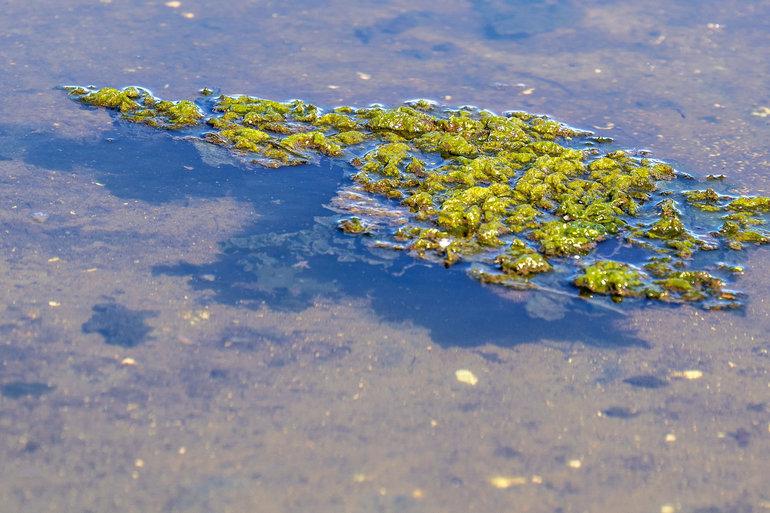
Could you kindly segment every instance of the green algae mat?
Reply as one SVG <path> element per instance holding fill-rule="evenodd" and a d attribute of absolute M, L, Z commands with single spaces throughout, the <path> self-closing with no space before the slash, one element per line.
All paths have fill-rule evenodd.
<path fill-rule="evenodd" d="M 471 277 L 485 284 L 518 289 L 545 288 L 556 283 L 583 295 L 604 295 L 617 302 L 627 298 L 670 303 L 692 303 L 707 309 L 740 307 L 745 297 L 728 286 L 743 270 L 739 264 L 742 249 L 770 242 L 767 229 L 770 197 L 733 195 L 721 175 L 698 180 L 642 153 L 612 149 L 610 141 L 539 115 L 522 112 L 495 113 L 473 107 L 450 108 L 422 99 L 393 108 L 377 105 L 361 108 L 343 106 L 326 111 L 300 100 L 282 102 L 248 96 L 218 95 L 205 88 L 197 100 L 166 101 L 139 87 L 100 88 L 65 87 L 71 97 L 87 105 L 116 110 L 124 120 L 174 132 L 228 149 L 245 163 L 274 168 L 311 164 L 322 158 L 345 159 L 354 168 L 340 207 L 349 214 L 338 223 L 340 231 L 366 238 L 372 246 L 401 252 L 448 267 L 463 263 Z"/>

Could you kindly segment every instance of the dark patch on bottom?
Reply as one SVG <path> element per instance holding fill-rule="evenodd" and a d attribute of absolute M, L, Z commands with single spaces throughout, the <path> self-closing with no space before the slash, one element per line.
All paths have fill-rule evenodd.
<path fill-rule="evenodd" d="M 510 459 L 517 459 L 523 456 L 521 452 L 509 446 L 500 446 L 495 449 L 494 455 L 501 458 Z"/>
<path fill-rule="evenodd" d="M 14 382 L 7 383 L 0 387 L 0 393 L 4 397 L 15 399 L 19 399 L 23 397 L 34 397 L 36 398 L 53 391 L 55 387 L 49 385 L 41 382 L 28 382 L 16 381 Z"/>
<path fill-rule="evenodd" d="M 124 347 L 134 347 L 147 340 L 151 328 L 146 324 L 145 319 L 156 316 L 157 312 L 147 311 L 136 311 L 115 303 L 96 304 L 92 310 L 92 317 L 82 325 L 82 331 L 87 334 L 98 333 L 104 338 L 106 344 Z"/>
<path fill-rule="evenodd" d="M 29 440 L 24 446 L 22 450 L 23 453 L 27 453 L 30 454 L 35 452 L 40 448 L 40 444 L 37 442 Z"/>
<path fill-rule="evenodd" d="M 751 513 L 755 510 L 750 504 L 742 503 L 733 504 L 724 506 L 725 507 L 710 506 L 694 509 L 693 508 L 692 513 Z"/>
<path fill-rule="evenodd" d="M 468 403 L 463 403 L 459 405 L 459 410 L 465 413 L 470 413 L 479 410 L 481 406 L 481 402 L 466 402 Z"/>
<path fill-rule="evenodd" d="M 226 329 L 220 341 L 221 348 L 226 349 L 247 352 L 254 352 L 270 346 L 271 344 L 276 345 L 287 343 L 290 337 L 282 335 L 276 332 L 269 332 L 261 331 L 249 328 L 239 327 Z"/>
<path fill-rule="evenodd" d="M 609 418 L 626 419 L 630 419 L 635 417 L 639 414 L 625 407 L 618 406 L 614 406 L 602 410 L 602 415 Z"/>
<path fill-rule="evenodd" d="M 667 382 L 655 376 L 651 375 L 636 375 L 623 380 L 625 384 L 626 383 L 632 386 L 641 388 L 654 389 L 662 388 L 667 386 Z"/>
<path fill-rule="evenodd" d="M 473 352 L 478 355 L 488 362 L 493 363 L 504 363 L 504 360 L 500 356 L 495 353 L 486 351 L 477 350 Z"/>
<path fill-rule="evenodd" d="M 215 368 L 210 371 L 209 375 L 211 379 L 215 379 L 218 380 L 227 378 L 228 373 L 227 370 L 223 369 Z"/>
<path fill-rule="evenodd" d="M 625 468 L 631 471 L 635 472 L 648 473 L 655 472 L 656 469 L 655 460 L 652 454 L 647 453 L 622 459 Z"/>
<path fill-rule="evenodd" d="M 730 437 L 734 439 L 737 443 L 739 447 L 748 447 L 751 437 L 751 433 L 747 430 L 743 428 L 738 428 L 735 432 L 731 432 Z"/>

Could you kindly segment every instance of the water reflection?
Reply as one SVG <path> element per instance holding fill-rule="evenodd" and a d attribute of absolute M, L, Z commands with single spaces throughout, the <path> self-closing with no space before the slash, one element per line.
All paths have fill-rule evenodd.
<path fill-rule="evenodd" d="M 214 168 L 206 163 L 191 143 L 163 135 L 153 136 L 143 128 L 120 124 L 101 141 L 76 142 L 39 135 L 28 141 L 27 162 L 46 168 L 89 173 L 118 197 L 156 203 L 180 201 L 193 196 L 208 198 L 227 196 L 252 205 L 261 217 L 230 240 L 222 241 L 220 255 L 215 262 L 197 265 L 180 261 L 178 265 L 156 267 L 154 273 L 188 277 L 193 289 L 212 291 L 217 302 L 253 308 L 266 304 L 273 309 L 298 311 L 310 307 L 315 298 L 364 297 L 382 319 L 425 326 L 437 342 L 446 345 L 473 346 L 488 342 L 508 346 L 547 339 L 611 347 L 645 346 L 644 342 L 616 325 L 624 315 L 585 300 L 541 293 L 523 293 L 512 301 L 466 277 L 463 269 L 417 263 L 409 256 L 384 250 L 378 253 L 365 248 L 360 239 L 337 232 L 334 215 L 325 206 L 344 181 L 345 168 L 326 160 L 317 165 L 278 170 L 250 169 L 224 164 Z M 106 311 L 102 307 L 83 329 L 98 330 Z M 116 344 L 125 345 L 122 335 L 115 334 Z"/>
<path fill-rule="evenodd" d="M 559 0 L 474 0 L 473 5 L 484 21 L 484 33 L 489 39 L 511 40 L 515 41 L 525 39 L 534 35 L 553 31 L 562 26 L 574 26 L 581 15 L 580 10 L 571 1 Z"/>

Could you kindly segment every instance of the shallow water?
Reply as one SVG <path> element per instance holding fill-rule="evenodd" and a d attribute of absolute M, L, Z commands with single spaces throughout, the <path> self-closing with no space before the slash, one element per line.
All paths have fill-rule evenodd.
<path fill-rule="evenodd" d="M 622 148 L 645 148 L 694 176 L 725 172 L 741 191 L 768 194 L 768 92 L 767 2 L 751 2 L 574 2 L 478 0 L 440 2 L 220 2 L 216 5 L 102 1 L 12 2 L 0 20 L 0 59 L 4 62 L 0 154 L 2 321 L 0 325 L 0 450 L 3 464 L 0 511 L 286 511 L 621 511 L 746 512 L 770 509 L 765 475 L 770 471 L 770 357 L 767 249 L 749 250 L 746 273 L 737 281 L 750 300 L 740 312 L 706 312 L 687 307 L 601 309 L 590 302 L 546 294 L 517 293 L 504 297 L 458 273 L 387 252 L 371 252 L 357 239 L 337 232 L 331 202 L 345 179 L 345 167 L 331 161 L 293 169 L 257 170 L 159 132 L 119 122 L 103 111 L 83 109 L 55 88 L 62 84 L 143 85 L 168 98 L 192 96 L 203 86 L 279 99 L 298 97 L 321 105 L 387 103 L 423 96 L 451 104 L 534 111 L 613 137 Z M 470 369 L 479 379 L 473 386 L 456 381 L 457 369 Z M 492 485 L 495 476 L 510 477 L 506 490 Z"/>

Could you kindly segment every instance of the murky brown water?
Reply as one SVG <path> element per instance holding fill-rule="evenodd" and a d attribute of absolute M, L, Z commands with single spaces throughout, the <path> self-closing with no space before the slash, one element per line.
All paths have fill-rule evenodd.
<path fill-rule="evenodd" d="M 248 174 L 208 195 L 194 150 L 142 133 L 115 142 L 115 154 L 101 137 L 116 130 L 107 112 L 82 110 L 54 87 L 62 84 L 143 85 L 168 98 L 191 96 L 204 86 L 280 99 L 298 97 L 324 105 L 394 103 L 417 96 L 490 108 L 531 110 L 614 137 L 625 146 L 646 148 L 692 174 L 725 173 L 746 192 L 770 193 L 768 71 L 767 2 L 505 2 L 498 0 L 427 2 L 193 2 L 60 1 L 8 2 L 0 19 L 0 112 L 0 310 L 0 444 L 2 512 L 449 512 L 460 511 L 749 513 L 770 510 L 770 281 L 768 249 L 752 250 L 740 287 L 752 298 L 743 313 L 705 312 L 689 308 L 632 310 L 602 341 L 563 327 L 557 334 L 522 323 L 527 343 L 505 344 L 483 336 L 450 343 L 438 324 L 382 306 L 382 297 L 350 293 L 330 282 L 308 283 L 294 276 L 307 264 L 267 267 L 257 282 L 268 289 L 297 281 L 296 304 L 261 302 L 246 294 L 228 298 L 215 286 L 221 275 L 179 272 L 179 263 L 202 270 L 223 260 L 223 244 L 257 222 L 271 222 L 272 206 L 244 200 Z M 479 380 L 474 386 L 457 381 L 455 370 L 468 368 Z M 142 177 L 158 176 L 142 184 L 127 173 L 142 167 Z M 291 202 L 292 183 L 274 201 Z M 254 283 L 238 283 L 239 290 L 254 290 Z"/>

